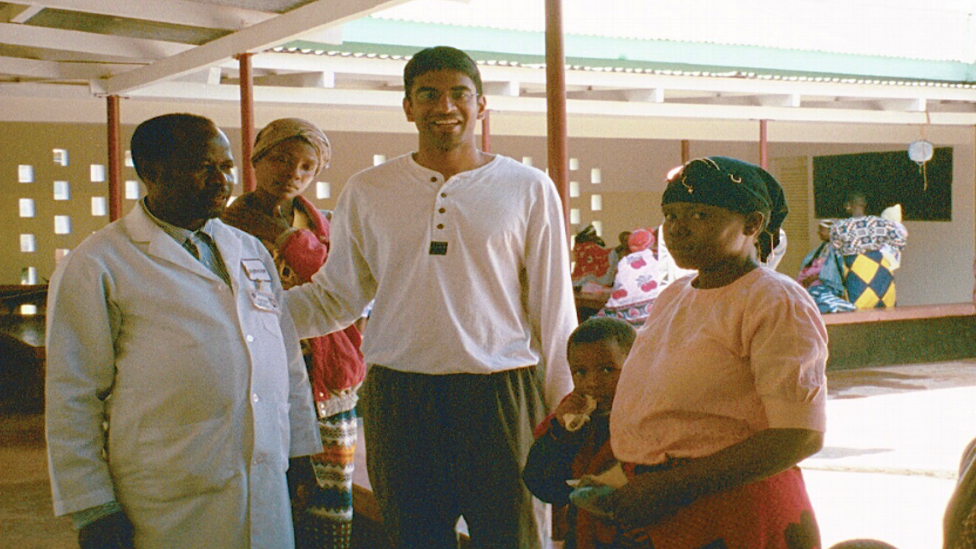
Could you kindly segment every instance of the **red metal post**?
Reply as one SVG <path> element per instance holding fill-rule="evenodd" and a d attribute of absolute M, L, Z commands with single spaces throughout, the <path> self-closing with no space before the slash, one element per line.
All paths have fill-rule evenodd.
<path fill-rule="evenodd" d="M 548 134 L 548 163 L 549 175 L 556 185 L 563 206 L 565 223 L 568 231 L 569 223 L 568 160 L 567 118 L 565 88 L 565 66 L 562 21 L 562 0 L 546 0 L 546 59 Z"/>
<path fill-rule="evenodd" d="M 244 192 L 249 192 L 255 190 L 256 182 L 251 160 L 255 136 L 254 123 L 253 79 L 251 68 L 251 53 L 245 53 L 234 56 L 239 60 L 241 107 L 241 129 L 242 157 L 239 164 L 242 178 L 242 187 Z"/>
<path fill-rule="evenodd" d="M 107 103 L 108 181 L 108 194 L 109 216 L 110 221 L 114 221 L 122 217 L 122 203 L 123 199 L 122 184 L 122 164 L 120 118 L 120 97 L 116 95 L 109 95 L 106 97 Z"/>
<path fill-rule="evenodd" d="M 768 169 L 768 152 L 767 129 L 767 120 L 760 120 L 759 160 L 759 165 L 764 169 Z"/>
<path fill-rule="evenodd" d="M 485 110 L 482 120 L 482 150 L 487 153 L 491 153 L 490 114 L 490 110 Z"/>

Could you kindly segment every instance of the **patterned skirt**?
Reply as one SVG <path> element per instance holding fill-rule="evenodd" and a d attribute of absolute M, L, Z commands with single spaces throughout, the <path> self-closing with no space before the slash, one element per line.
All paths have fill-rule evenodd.
<path fill-rule="evenodd" d="M 296 549 L 342 549 L 351 547 L 353 512 L 353 477 L 354 457 L 358 431 L 358 425 L 355 409 L 318 420 L 323 446 L 323 453 L 311 456 L 316 485 L 309 488 L 310 495 L 306 508 L 296 511 L 295 522 Z"/>

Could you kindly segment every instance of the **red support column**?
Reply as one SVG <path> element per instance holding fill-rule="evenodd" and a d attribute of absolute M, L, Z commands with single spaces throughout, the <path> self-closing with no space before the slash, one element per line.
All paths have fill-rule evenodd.
<path fill-rule="evenodd" d="M 116 95 L 109 95 L 106 98 L 107 104 L 108 180 L 108 194 L 109 216 L 110 221 L 114 221 L 122 217 L 122 203 L 123 199 L 122 184 L 122 164 L 120 118 L 120 97 Z"/>
<path fill-rule="evenodd" d="M 760 129 L 759 152 L 759 165 L 764 169 L 768 169 L 768 152 L 767 129 L 767 120 L 760 120 Z"/>
<path fill-rule="evenodd" d="M 563 206 L 565 223 L 568 231 L 569 223 L 568 158 L 567 120 L 565 86 L 565 67 L 562 22 L 562 10 L 561 0 L 546 0 L 546 68 L 547 90 L 548 136 L 548 163 L 549 175 L 556 185 Z"/>
<path fill-rule="evenodd" d="M 251 53 L 245 53 L 234 56 L 239 60 L 241 105 L 241 128 L 242 156 L 239 164 L 242 181 L 243 192 L 253 191 L 256 185 L 255 177 L 251 160 L 255 136 L 254 123 L 253 79 L 251 69 Z"/>
<path fill-rule="evenodd" d="M 690 161 L 690 140 L 681 140 L 681 161 L 682 165 L 683 165 Z"/>
<path fill-rule="evenodd" d="M 482 151 L 489 153 L 491 152 L 490 110 L 486 110 L 482 119 Z"/>

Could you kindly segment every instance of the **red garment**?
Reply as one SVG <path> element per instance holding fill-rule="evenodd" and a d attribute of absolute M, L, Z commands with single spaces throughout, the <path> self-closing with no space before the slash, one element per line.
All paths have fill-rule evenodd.
<path fill-rule="evenodd" d="M 610 267 L 608 257 L 611 250 L 604 248 L 593 242 L 577 242 L 573 248 L 573 252 L 575 263 L 573 271 L 571 275 L 572 280 L 576 281 L 587 275 L 591 275 L 596 278 L 603 276 Z"/>
<path fill-rule="evenodd" d="M 586 510 L 578 508 L 576 518 L 576 549 L 595 549 L 598 543 L 604 546 L 613 544 L 617 535 L 617 528 L 611 523 L 603 519 L 594 516 Z M 584 445 L 571 464 L 574 479 L 578 479 L 585 475 L 597 475 L 606 471 L 616 464 L 609 441 L 609 436 L 606 440 L 594 453 L 592 445 Z"/>
<path fill-rule="evenodd" d="M 723 492 L 713 493 L 698 500 L 657 524 L 621 534 L 623 548 L 698 549 L 705 547 L 724 547 L 730 549 L 817 549 L 821 547 L 818 528 L 799 468 L 794 467 L 771 477 Z"/>
<path fill-rule="evenodd" d="M 311 348 L 311 359 L 310 378 L 316 403 L 327 401 L 331 394 L 356 386 L 361 383 L 365 375 L 365 364 L 360 349 L 361 335 L 355 326 L 351 325 L 341 331 L 306 340 L 306 344 Z M 297 196 L 295 206 L 301 209 L 309 219 L 311 228 L 294 231 L 277 249 L 277 254 L 302 282 L 308 282 L 313 274 L 324 264 L 328 256 L 330 241 L 330 225 L 325 216 L 309 201 L 302 196 Z"/>

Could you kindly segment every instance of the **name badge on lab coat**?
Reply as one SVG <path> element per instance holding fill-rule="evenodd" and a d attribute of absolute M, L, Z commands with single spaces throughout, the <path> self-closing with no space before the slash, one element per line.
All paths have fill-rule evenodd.
<path fill-rule="evenodd" d="M 253 259 L 242 259 L 242 266 L 248 278 L 253 281 L 271 282 L 271 278 L 270 274 L 261 260 L 255 258 Z"/>
<path fill-rule="evenodd" d="M 278 306 L 274 295 L 271 293 L 270 288 L 263 287 L 263 285 L 259 285 L 258 289 L 249 290 L 249 295 L 255 308 L 263 311 L 274 312 L 278 310 Z"/>
<path fill-rule="evenodd" d="M 271 276 L 263 263 L 258 259 L 249 258 L 242 260 L 242 266 L 246 274 L 247 278 L 255 283 L 256 288 L 249 290 L 248 294 L 255 308 L 263 311 L 274 312 L 278 310 L 278 306 L 270 284 L 271 280 Z"/>

